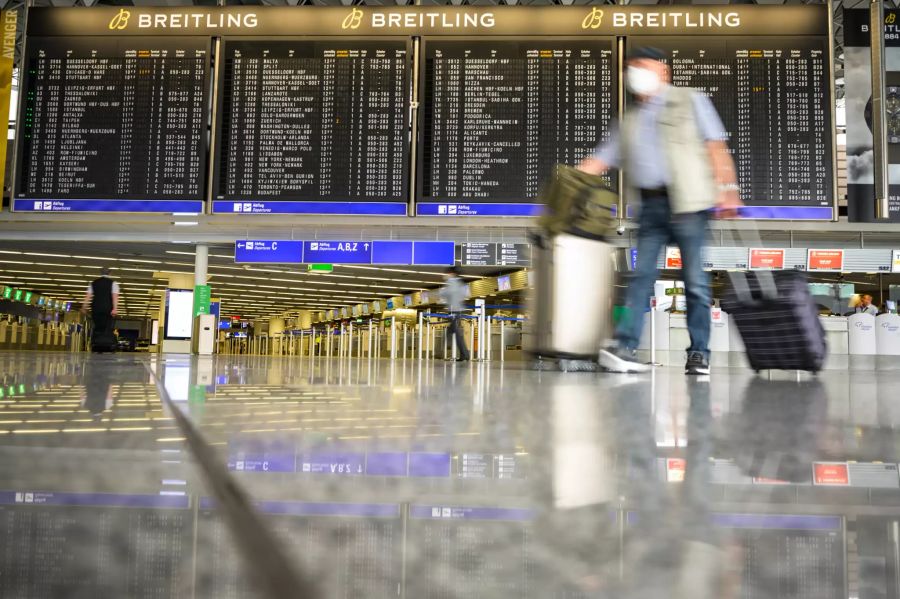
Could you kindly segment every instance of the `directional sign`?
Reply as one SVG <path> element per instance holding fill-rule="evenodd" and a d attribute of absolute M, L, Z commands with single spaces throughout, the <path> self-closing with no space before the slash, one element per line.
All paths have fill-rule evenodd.
<path fill-rule="evenodd" d="M 517 243 L 498 243 L 496 253 L 498 262 L 500 266 L 519 266 L 526 267 L 531 265 L 531 247 L 529 244 Z"/>
<path fill-rule="evenodd" d="M 460 259 L 463 266 L 497 266 L 497 245 L 494 243 L 479 243 L 463 243 L 461 246 L 461 254 Z"/>
<path fill-rule="evenodd" d="M 303 262 L 303 241 L 277 240 L 247 240 L 245 241 L 237 241 L 235 245 L 235 263 L 275 263 L 290 264 Z"/>
<path fill-rule="evenodd" d="M 413 256 L 413 242 L 393 240 L 383 241 L 377 240 L 373 242 L 372 263 L 382 265 L 408 265 L 412 264 Z"/>
<path fill-rule="evenodd" d="M 413 265 L 430 266 L 452 266 L 455 262 L 455 245 L 453 241 L 415 241 L 413 245 Z"/>
<path fill-rule="evenodd" d="M 308 263 L 355 264 L 372 264 L 372 242 L 368 241 L 305 241 L 304 246 L 304 261 Z"/>

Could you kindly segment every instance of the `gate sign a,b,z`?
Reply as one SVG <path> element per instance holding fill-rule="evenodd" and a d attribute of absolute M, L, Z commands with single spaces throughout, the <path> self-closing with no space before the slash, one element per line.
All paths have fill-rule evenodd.
<path fill-rule="evenodd" d="M 784 269 L 785 257 L 785 249 L 762 249 L 750 248 L 750 258 L 749 262 L 750 270 L 780 270 Z"/>
<path fill-rule="evenodd" d="M 287 240 L 242 240 L 235 243 L 235 263 L 267 263 L 298 264 L 303 262 L 303 242 Z"/>
<path fill-rule="evenodd" d="M 843 270 L 844 250 L 820 250 L 808 249 L 807 271 L 825 271 L 840 272 Z"/>
<path fill-rule="evenodd" d="M 372 264 L 372 241 L 305 241 L 304 246 L 304 261 L 308 263 L 355 264 Z"/>

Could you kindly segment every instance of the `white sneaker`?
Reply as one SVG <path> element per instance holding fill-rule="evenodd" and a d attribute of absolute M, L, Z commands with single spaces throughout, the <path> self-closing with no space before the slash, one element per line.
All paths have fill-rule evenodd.
<path fill-rule="evenodd" d="M 652 367 L 648 364 L 637 361 L 636 352 L 616 347 L 605 348 L 599 351 L 599 363 L 607 371 L 618 373 L 639 373 L 648 372 Z"/>

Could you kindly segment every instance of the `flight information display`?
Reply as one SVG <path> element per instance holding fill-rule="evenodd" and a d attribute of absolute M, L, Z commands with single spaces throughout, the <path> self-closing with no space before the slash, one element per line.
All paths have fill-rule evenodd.
<path fill-rule="evenodd" d="M 224 44 L 214 181 L 214 212 L 263 213 L 282 212 L 396 214 L 405 215 L 408 190 L 408 53 L 406 40 L 363 41 L 227 40 Z"/>
<path fill-rule="evenodd" d="M 710 96 L 729 134 L 729 143 L 737 168 L 742 200 L 747 207 L 745 216 L 760 218 L 788 218 L 831 219 L 833 215 L 833 176 L 828 43 L 825 37 L 784 37 L 643 38 L 641 44 L 660 48 L 668 53 L 674 85 L 694 87 Z"/>
<path fill-rule="evenodd" d="M 200 212 L 205 191 L 209 47 L 209 38 L 113 38 L 85 37 L 77 38 L 29 38 L 19 128 L 19 158 L 14 200 L 15 210 L 55 212 L 82 211 Z"/>
<path fill-rule="evenodd" d="M 480 40 L 426 41 L 424 45 L 422 140 L 419 180 L 418 214 L 454 215 L 528 215 L 537 213 L 536 199 L 541 185 L 556 164 L 576 164 L 608 137 L 608 125 L 617 115 L 617 68 L 614 40 L 606 38 L 584 40 Z"/>
<path fill-rule="evenodd" d="M 128 597 L 148 599 L 175 597 L 190 585 L 192 548 L 193 520 L 187 496 L 127 495 L 80 493 L 0 492 L 0 597 L 60 597 L 65 596 Z"/>
<path fill-rule="evenodd" d="M 401 582 L 403 538 L 399 506 L 382 504 L 356 504 L 310 503 L 294 501 L 267 501 L 256 505 L 280 540 L 290 559 L 320 587 L 323 597 L 365 597 L 375 599 L 392 599 L 397 597 Z M 248 599 L 262 596 L 251 571 L 247 569 L 229 530 L 207 498 L 201 498 L 198 529 L 196 597 L 214 599 Z"/>

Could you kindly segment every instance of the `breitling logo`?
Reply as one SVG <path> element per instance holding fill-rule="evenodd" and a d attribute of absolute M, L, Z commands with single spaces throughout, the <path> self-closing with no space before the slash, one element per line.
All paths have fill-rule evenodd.
<path fill-rule="evenodd" d="M 341 29 L 358 29 L 362 23 L 363 13 L 360 9 L 354 7 L 341 24 Z"/>
<path fill-rule="evenodd" d="M 123 30 L 127 27 L 131 15 L 130 11 L 121 8 L 118 13 L 115 14 L 108 24 L 108 28 L 111 30 Z"/>
<path fill-rule="evenodd" d="M 601 26 L 604 12 L 595 6 L 585 17 L 581 25 L 582 29 L 596 29 Z"/>

